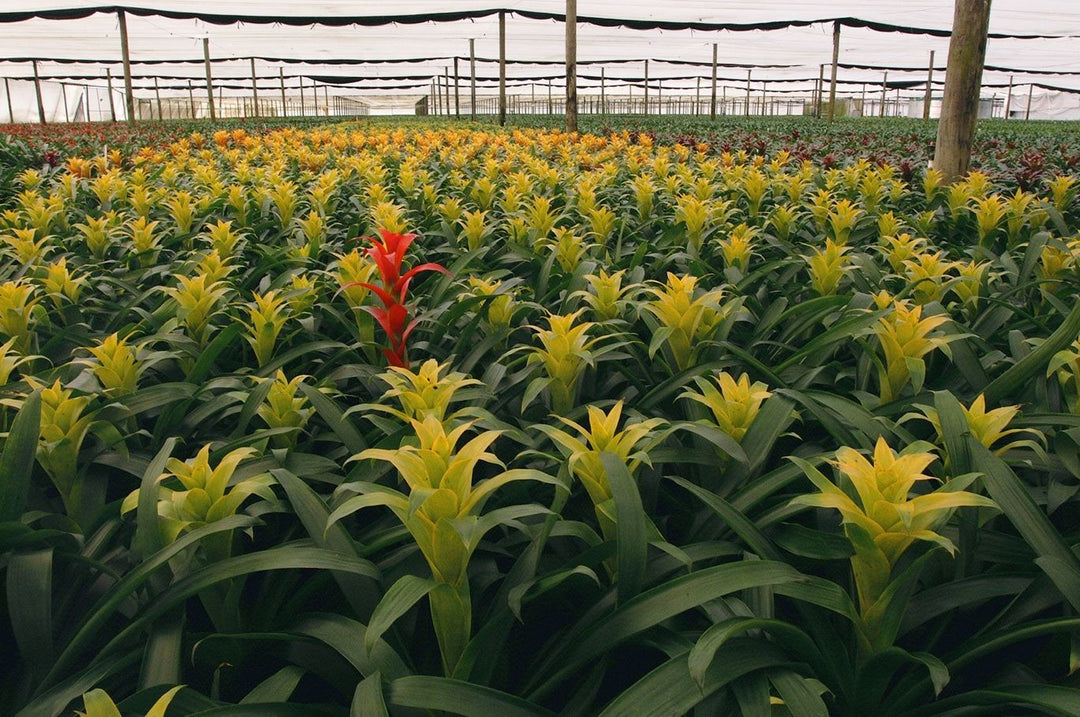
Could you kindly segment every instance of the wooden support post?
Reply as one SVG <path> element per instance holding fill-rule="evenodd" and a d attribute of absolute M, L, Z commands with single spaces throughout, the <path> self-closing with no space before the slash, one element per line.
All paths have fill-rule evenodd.
<path fill-rule="evenodd" d="M 328 85 L 324 84 L 324 115 L 329 116 L 330 107 L 330 103 L 328 93 Z"/>
<path fill-rule="evenodd" d="M 470 112 L 471 118 L 474 122 L 476 118 L 476 105 L 477 101 L 476 90 L 476 77 L 475 54 L 475 39 L 469 39 L 470 63 Z"/>
<path fill-rule="evenodd" d="M 833 31 L 833 48 L 830 81 L 829 98 L 828 121 L 833 121 L 835 117 L 835 106 L 836 98 L 837 76 L 841 30 L 841 24 L 840 20 L 835 20 Z"/>
<path fill-rule="evenodd" d="M 547 114 L 552 115 L 554 114 L 553 96 L 552 89 L 552 81 L 548 78 L 547 83 L 548 97 Z"/>
<path fill-rule="evenodd" d="M 70 122 L 70 114 L 68 101 L 67 97 L 66 86 L 63 82 L 59 82 L 62 95 L 62 101 L 64 112 L 64 119 L 65 123 Z M 89 117 L 89 106 L 87 103 L 86 112 Z"/>
<path fill-rule="evenodd" d="M 282 107 L 281 116 L 283 117 L 287 116 L 287 102 L 283 67 L 279 67 L 279 73 L 280 91 L 282 103 Z"/>
<path fill-rule="evenodd" d="M 751 78 L 752 70 L 748 68 L 747 75 L 746 92 L 745 113 L 746 117 L 750 115 L 750 104 L 751 82 Z"/>
<path fill-rule="evenodd" d="M 250 60 L 250 65 L 252 81 L 253 111 L 253 116 L 257 118 L 261 116 L 259 108 L 259 102 L 255 61 L 253 56 Z"/>
<path fill-rule="evenodd" d="M 923 114 L 923 120 L 927 122 L 930 118 L 930 107 L 932 100 L 932 87 L 934 67 L 935 51 L 931 50 L 928 69 L 928 73 L 924 97 Z"/>
<path fill-rule="evenodd" d="M 934 167 L 943 173 L 945 180 L 950 183 L 959 180 L 968 170 L 979 104 L 982 71 L 985 59 L 991 0 L 956 0 L 941 114 L 935 148 Z"/>
<path fill-rule="evenodd" d="M 5 93 L 10 122 L 14 123 L 15 121 L 11 96 L 9 80 L 6 76 L 4 78 Z"/>
<path fill-rule="evenodd" d="M 187 85 L 189 97 L 190 115 L 191 119 L 195 119 L 196 115 L 196 108 L 194 95 L 193 84 L 191 80 L 187 80 Z"/>
<path fill-rule="evenodd" d="M 455 54 L 454 61 L 454 106 L 455 114 L 458 118 L 461 116 L 460 103 L 459 71 L 458 58 Z"/>
<path fill-rule="evenodd" d="M 32 62 L 36 95 L 39 123 L 46 124 L 46 120 L 40 80 L 38 69 L 37 61 Z"/>
<path fill-rule="evenodd" d="M 437 74 L 432 80 L 432 91 L 434 95 L 435 110 L 435 114 L 438 115 L 442 114 L 441 109 L 441 99 L 442 95 Z"/>
<path fill-rule="evenodd" d="M 116 120 L 115 104 L 114 104 L 111 68 L 106 68 L 107 74 L 107 85 L 110 116 L 110 122 L 115 122 Z"/>
<path fill-rule="evenodd" d="M 710 118 L 715 120 L 717 112 L 717 44 L 713 42 L 712 50 L 711 103 L 710 114 Z"/>
<path fill-rule="evenodd" d="M 451 113 L 450 98 L 449 66 L 444 66 L 443 80 L 444 100 L 445 113 L 448 117 Z"/>
<path fill-rule="evenodd" d="M 888 72 L 886 70 L 884 73 L 881 91 L 879 114 L 880 119 L 885 117 L 885 108 L 887 85 Z"/>
<path fill-rule="evenodd" d="M 565 115 L 567 132 L 578 132 L 577 59 L 577 0 L 566 0 L 565 11 L 565 66 L 566 100 Z"/>
<path fill-rule="evenodd" d="M 862 87 L 860 105 L 860 117 L 866 117 L 866 90 L 867 86 L 866 83 L 862 83 Z"/>
<path fill-rule="evenodd" d="M 86 120 L 88 123 L 90 120 L 90 89 L 89 85 L 84 85 L 84 97 Z"/>
<path fill-rule="evenodd" d="M 299 81 L 300 107 L 300 115 L 301 117 L 305 116 L 305 100 L 304 87 L 303 76 L 301 75 L 298 77 Z"/>
<path fill-rule="evenodd" d="M 601 80 L 600 111 L 601 114 L 606 114 L 606 85 L 605 68 L 601 67 Z"/>
<path fill-rule="evenodd" d="M 217 118 L 214 101 L 211 68 L 209 45 L 209 38 L 203 37 L 203 44 L 204 64 L 210 121 L 216 121 Z"/>
<path fill-rule="evenodd" d="M 504 126 L 506 121 L 506 25 L 505 10 L 500 10 L 498 14 L 499 22 L 499 94 L 498 105 L 499 125 Z"/>
<path fill-rule="evenodd" d="M 132 125 L 135 121 L 134 108 L 134 99 L 132 83 L 129 43 L 125 10 L 119 9 L 117 13 L 119 28 L 124 75 L 125 93 L 125 104 L 127 116 L 127 122 Z"/>
<path fill-rule="evenodd" d="M 819 76 L 816 82 L 815 89 L 815 95 L 816 99 L 815 104 L 815 109 L 814 113 L 816 118 L 821 119 L 823 114 L 824 72 L 824 62 L 819 65 Z"/>
<path fill-rule="evenodd" d="M 1025 121 L 1030 120 L 1030 114 L 1033 94 L 1035 85 L 1033 83 L 1029 85 L 1029 94 L 1027 100 L 1025 112 Z"/>
<path fill-rule="evenodd" d="M 1012 95 L 1014 76 L 1010 74 L 1006 100 L 1004 110 L 1004 116 L 1003 118 L 1006 122 L 1009 118 L 1011 106 Z"/>
<path fill-rule="evenodd" d="M 697 115 L 700 114 L 700 106 L 701 80 L 700 75 L 694 79 L 696 80 L 694 108 L 692 112 L 693 115 Z"/>
<path fill-rule="evenodd" d="M 155 74 L 154 81 L 155 95 L 157 108 L 158 118 L 159 122 L 163 119 L 162 110 L 162 102 L 160 94 L 160 90 L 159 85 L 158 78 Z"/>

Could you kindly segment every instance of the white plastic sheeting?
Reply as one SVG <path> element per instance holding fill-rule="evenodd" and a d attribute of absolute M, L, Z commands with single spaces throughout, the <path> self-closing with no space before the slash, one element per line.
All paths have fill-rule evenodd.
<path fill-rule="evenodd" d="M 456 55 L 461 92 L 468 95 L 469 39 L 475 40 L 480 95 L 491 94 L 497 84 L 498 20 L 496 15 L 461 21 L 335 27 L 241 22 L 225 25 L 128 13 L 127 19 L 137 98 L 154 99 L 153 76 L 161 76 L 161 97 L 186 98 L 189 77 L 197 97 L 206 97 L 201 40 L 209 37 L 215 85 L 223 97 L 251 95 L 250 57 L 272 58 L 255 62 L 261 95 L 280 98 L 280 77 L 283 72 L 290 97 L 296 96 L 301 77 L 356 79 L 350 87 L 331 92 L 379 98 L 396 95 L 406 102 L 428 91 L 431 77 L 453 74 Z M 579 94 L 598 94 L 602 67 L 607 95 L 625 94 L 631 84 L 640 95 L 646 57 L 651 91 L 692 96 L 700 83 L 707 97 L 713 43 L 717 43 L 719 62 L 743 65 L 792 65 L 751 70 L 751 87 L 758 96 L 765 80 L 767 93 L 810 93 L 821 67 L 831 60 L 832 28 L 830 23 L 768 31 L 640 30 L 578 24 Z M 7 58 L 39 58 L 49 120 L 65 118 L 59 82 L 68 82 L 68 117 L 74 117 L 78 94 L 85 110 L 87 89 L 91 119 L 109 119 L 104 67 L 112 68 L 115 111 L 123 113 L 119 28 L 114 12 L 72 20 L 35 19 L 0 25 L 0 76 L 32 78 L 30 63 L 2 62 Z M 949 30 L 954 4 L 945 0 L 918 0 L 892 3 L 840 0 L 666 0 L 579 0 L 578 17 L 701 23 L 752 23 L 846 17 L 910 27 Z M 986 64 L 1025 72 L 985 71 L 983 97 L 1004 97 L 1010 74 L 1014 79 L 1012 115 L 1024 105 L 1030 84 L 1080 90 L 1080 4 L 1074 0 L 993 0 L 991 33 L 1061 36 L 1041 39 L 990 39 Z M 561 96 L 564 29 L 562 22 L 521 17 L 512 10 L 561 13 L 565 3 L 551 0 L 520 0 L 507 7 L 507 76 L 512 94 L 544 95 L 549 78 Z M 259 16 L 404 16 L 498 8 L 476 0 L 402 0 L 393 4 L 336 0 L 297 3 L 274 0 L 146 0 L 135 7 L 172 11 Z M 888 68 L 889 83 L 924 83 L 931 49 L 940 69 L 947 61 L 948 38 L 844 27 L 841 36 L 840 63 Z M 1031 117 L 1080 118 L 1080 95 L 1061 95 L 1036 86 L 1035 99 L 1047 94 L 1046 115 L 1038 101 L 1032 103 Z M 840 96 L 855 97 L 882 85 L 884 69 L 840 68 Z M 90 7 L 98 3 L 51 0 L 0 0 L 0 13 Z M 32 82 L 13 81 L 11 102 L 15 121 L 37 120 Z M 721 66 L 717 76 L 725 94 L 745 93 L 747 69 Z M 115 64 L 64 64 L 56 59 L 108 60 Z M 921 86 L 901 90 L 905 98 L 921 98 Z M 366 60 L 370 64 L 339 64 L 333 60 Z M 8 120 L 6 103 L 0 102 L 0 120 Z M 409 58 L 438 58 L 411 62 L 385 63 Z M 673 64 L 664 59 L 702 63 L 698 65 Z M 278 59 L 310 60 L 302 65 Z M 171 63 L 142 65 L 143 60 Z M 555 64 L 520 64 L 520 60 Z"/>

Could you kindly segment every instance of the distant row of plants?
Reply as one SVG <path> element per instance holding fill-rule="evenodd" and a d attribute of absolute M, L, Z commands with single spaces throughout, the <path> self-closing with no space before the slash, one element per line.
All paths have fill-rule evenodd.
<path fill-rule="evenodd" d="M 1048 172 L 1029 190 L 1001 174 L 973 173 L 960 183 L 854 157 L 827 167 L 787 149 L 764 153 L 702 141 L 667 144 L 642 131 L 596 134 L 377 124 L 355 127 L 202 130 L 143 149 L 67 157 L 60 166 L 25 169 L 0 217 L 0 511 L 1 642 L 11 666 L 0 684 L 0 713 L 24 715 L 146 713 L 157 715 L 601 714 L 924 715 L 1080 713 L 1075 667 L 1080 616 L 1080 305 L 1080 176 Z"/>

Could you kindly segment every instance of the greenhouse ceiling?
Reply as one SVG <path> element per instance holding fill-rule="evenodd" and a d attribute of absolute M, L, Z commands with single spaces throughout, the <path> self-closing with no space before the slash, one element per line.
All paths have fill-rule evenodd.
<path fill-rule="evenodd" d="M 18 79 L 33 76 L 29 59 L 39 59 L 38 72 L 45 78 L 89 78 L 99 84 L 107 68 L 118 77 L 121 56 L 117 7 L 125 7 L 136 88 L 148 89 L 153 77 L 161 78 L 163 87 L 180 87 L 186 78 L 203 78 L 203 38 L 208 38 L 216 82 L 251 82 L 250 58 L 256 57 L 256 74 L 268 83 L 281 74 L 319 78 L 319 82 L 360 83 L 365 90 L 421 91 L 431 77 L 453 71 L 456 56 L 459 76 L 469 75 L 469 40 L 474 40 L 480 86 L 489 88 L 498 76 L 498 10 L 506 9 L 507 79 L 562 84 L 564 49 L 563 2 L 521 0 L 507 7 L 472 1 L 403 0 L 392 4 L 327 0 L 301 3 L 270 0 L 160 0 L 124 6 L 36 0 L 5 0 L 1 5 L 0 75 Z M 583 0 L 578 3 L 578 55 L 582 88 L 597 86 L 601 70 L 609 86 L 643 81 L 647 58 L 650 81 L 672 89 L 689 88 L 711 75 L 713 44 L 717 46 L 720 82 L 734 87 L 745 83 L 748 69 L 754 82 L 769 82 L 772 90 L 806 91 L 818 77 L 821 64 L 831 62 L 834 19 L 843 18 L 839 55 L 841 91 L 855 92 L 861 83 L 880 84 L 887 68 L 893 87 L 925 82 L 931 50 L 942 81 L 954 5 L 946 0 L 879 3 L 825 0 L 706 2 L 701 1 Z M 1080 5 L 1073 0 L 994 0 L 984 82 L 988 88 L 1033 83 L 1080 92 Z"/>

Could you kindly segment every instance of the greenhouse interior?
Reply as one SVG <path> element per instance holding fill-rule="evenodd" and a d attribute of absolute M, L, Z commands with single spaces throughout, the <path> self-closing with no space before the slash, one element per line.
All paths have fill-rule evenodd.
<path fill-rule="evenodd" d="M 0 715 L 19 717 L 554 717 L 933 717 L 1080 716 L 1080 8 L 1074 0 L 916 0 L 893 4 L 829 0 L 521 0 L 509 6 L 443 1 L 146 0 L 134 6 L 55 0 L 2 0 L 0 10 L 0 643 Z"/>

